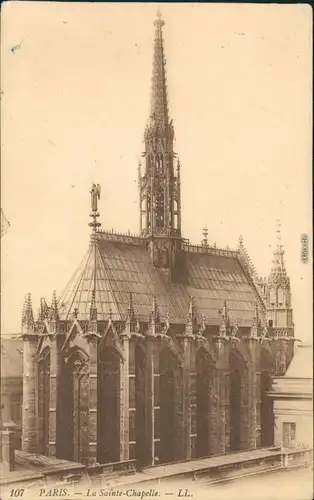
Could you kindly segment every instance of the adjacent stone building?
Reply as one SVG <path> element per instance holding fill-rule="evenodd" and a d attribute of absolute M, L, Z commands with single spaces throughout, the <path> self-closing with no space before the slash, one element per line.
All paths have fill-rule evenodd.
<path fill-rule="evenodd" d="M 181 233 L 181 183 L 180 162 L 174 150 L 174 126 L 168 114 L 162 19 L 158 16 L 155 25 L 151 110 L 144 136 L 143 168 L 139 167 L 140 215 L 140 234 L 135 236 L 100 230 L 98 207 L 99 187 L 93 184 L 90 244 L 84 260 L 60 299 L 54 293 L 51 304 L 41 300 L 38 318 L 34 320 L 31 297 L 27 297 L 23 312 L 22 325 L 24 345 L 23 412 L 23 450 L 85 463 L 107 463 L 136 458 L 140 465 L 171 462 L 271 445 L 273 440 L 273 418 L 272 403 L 267 396 L 273 374 L 284 373 L 292 358 L 294 339 L 289 279 L 286 274 L 281 243 L 276 246 L 273 269 L 268 280 L 259 280 L 247 254 L 241 238 L 237 250 L 221 249 L 209 245 L 206 234 L 201 245 L 192 245 Z"/>
<path fill-rule="evenodd" d="M 23 341 L 15 336 L 4 336 L 1 339 L 1 426 L 0 430 L 9 429 L 14 431 L 14 444 L 15 448 L 21 448 L 22 416 L 22 397 L 23 375 Z"/>
<path fill-rule="evenodd" d="M 297 346 L 294 358 L 284 376 L 275 378 L 271 387 L 270 396 L 274 401 L 275 433 L 275 443 L 277 446 L 290 447 L 313 447 L 313 346 L 305 343 Z"/>

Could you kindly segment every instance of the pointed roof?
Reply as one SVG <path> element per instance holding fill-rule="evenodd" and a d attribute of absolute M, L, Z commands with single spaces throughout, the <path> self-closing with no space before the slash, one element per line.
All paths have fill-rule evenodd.
<path fill-rule="evenodd" d="M 107 271 L 105 267 L 102 255 L 96 242 L 91 242 L 88 251 L 76 272 L 68 284 L 61 297 L 59 306 L 60 318 L 64 320 L 70 319 L 75 309 L 78 309 L 79 319 L 90 319 L 91 307 L 97 311 L 97 317 L 100 319 L 107 319 L 110 312 L 115 318 L 119 312 L 113 293 Z"/>
<path fill-rule="evenodd" d="M 56 293 L 56 291 L 53 292 L 53 293 L 51 305 L 49 310 L 50 314 L 50 320 L 53 321 L 57 321 L 60 319 L 59 314 L 59 308 L 58 301 Z"/>
<path fill-rule="evenodd" d="M 151 91 L 151 102 L 150 117 L 156 121 L 159 125 L 165 125 L 169 123 L 167 93 L 166 82 L 166 75 L 164 51 L 163 33 L 162 29 L 165 23 L 164 22 L 159 11 L 158 10 L 157 17 L 154 23 L 155 27 L 154 52 L 153 59 L 152 84 Z"/>
<path fill-rule="evenodd" d="M 279 220 L 277 220 L 276 226 L 276 244 L 273 253 L 272 267 L 271 272 L 269 276 L 268 282 L 271 283 L 275 282 L 277 284 L 281 284 L 282 286 L 289 287 L 290 283 L 289 277 L 287 275 L 284 259 L 284 255 L 285 251 L 284 251 L 281 239 L 281 224 Z"/>
<path fill-rule="evenodd" d="M 185 324 L 190 303 L 190 296 L 194 297 L 195 315 L 200 318 L 205 315 L 209 326 L 220 323 L 219 310 L 226 299 L 231 320 L 239 318 L 239 326 L 251 326 L 256 307 L 256 294 L 252 285 L 239 261 L 237 252 L 230 252 L 226 255 L 219 255 L 220 250 L 208 248 L 202 252 L 186 251 L 181 276 L 181 282 L 168 282 L 161 271 L 152 265 L 145 239 L 99 232 L 96 244 L 91 244 L 81 264 L 67 286 L 59 301 L 59 314 L 61 320 L 72 319 L 74 309 L 78 308 L 78 319 L 89 321 L 92 290 L 96 289 L 94 303 L 97 309 L 97 320 L 108 320 L 110 308 L 113 320 L 126 321 L 130 304 L 130 292 L 132 296 L 132 306 L 142 321 L 150 321 L 154 294 L 157 298 L 161 322 L 169 312 L 169 320 L 174 324 Z"/>
<path fill-rule="evenodd" d="M 38 312 L 38 316 L 37 320 L 40 322 L 45 321 L 43 320 L 48 319 L 49 315 L 49 308 L 45 299 L 46 298 L 41 298 L 40 301 L 40 306 Z"/>
<path fill-rule="evenodd" d="M 25 300 L 22 313 L 22 325 L 27 326 L 33 326 L 34 324 L 34 319 L 31 295 L 29 292 Z"/>

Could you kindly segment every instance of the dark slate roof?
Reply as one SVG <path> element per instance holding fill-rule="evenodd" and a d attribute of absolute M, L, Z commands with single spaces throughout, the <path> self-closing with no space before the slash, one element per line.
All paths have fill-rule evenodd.
<path fill-rule="evenodd" d="M 23 341 L 11 338 L 5 338 L 1 337 L 1 379 L 5 378 L 18 377 L 22 377 L 23 373 Z"/>
<path fill-rule="evenodd" d="M 169 283 L 162 271 L 153 266 L 143 241 L 139 238 L 111 238 L 103 234 L 95 247 L 91 245 L 81 265 L 67 287 L 60 300 L 60 319 L 70 319 L 76 308 L 80 320 L 88 319 L 91 300 L 91 292 L 95 286 L 95 300 L 99 319 L 107 320 L 110 308 L 113 320 L 124 320 L 131 292 L 135 311 L 142 318 L 148 318 L 152 307 L 153 296 L 156 295 L 161 317 L 169 315 L 169 322 L 184 324 L 187 316 L 190 295 L 194 297 L 196 312 L 199 317 L 205 316 L 208 324 L 219 324 L 219 310 L 226 299 L 231 319 L 239 318 L 239 325 L 246 326 L 250 325 L 255 312 L 256 292 L 240 263 L 237 252 L 214 249 L 204 249 L 197 247 L 187 247 L 185 253 L 184 283 Z"/>

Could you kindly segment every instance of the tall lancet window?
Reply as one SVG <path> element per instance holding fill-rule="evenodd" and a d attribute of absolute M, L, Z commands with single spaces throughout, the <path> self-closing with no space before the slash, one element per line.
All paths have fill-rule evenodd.
<path fill-rule="evenodd" d="M 271 288 L 270 291 L 270 303 L 271 305 L 275 305 L 276 303 L 276 292 L 275 288 Z"/>
<path fill-rule="evenodd" d="M 284 290 L 282 288 L 278 288 L 278 305 L 282 306 L 283 304 L 284 306 L 285 301 L 285 297 Z"/>

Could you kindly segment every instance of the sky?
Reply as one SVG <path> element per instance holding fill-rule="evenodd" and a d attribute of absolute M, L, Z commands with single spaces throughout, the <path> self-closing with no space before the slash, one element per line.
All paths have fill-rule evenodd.
<path fill-rule="evenodd" d="M 153 26 L 158 4 L 43 3 L 23 1 L 2 5 L 1 32 L 1 205 L 12 226 L 1 241 L 2 270 L 1 275 L 2 333 L 20 332 L 21 310 L 26 293 L 31 292 L 36 312 L 41 295 L 50 300 L 54 289 L 59 296 L 87 251 L 89 240 L 90 189 L 92 181 L 101 184 L 100 217 L 102 228 L 137 234 L 139 227 L 137 168 L 143 149 L 143 134 L 149 110 L 154 30 Z M 311 222 L 312 94 L 312 11 L 305 5 L 197 4 L 162 4 L 170 116 L 174 122 L 177 152 L 181 162 L 183 235 L 194 243 L 201 243 L 203 225 L 207 224 L 210 244 L 235 248 L 240 234 L 259 274 L 269 275 L 276 232 L 276 220 L 280 218 L 287 271 L 291 279 L 296 337 L 307 340 L 312 337 L 312 226 Z M 306 232 L 309 237 L 309 264 L 301 263 L 301 236 Z"/>

